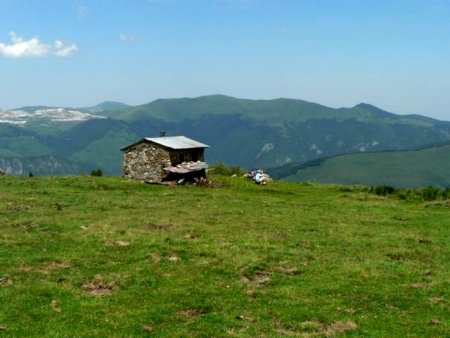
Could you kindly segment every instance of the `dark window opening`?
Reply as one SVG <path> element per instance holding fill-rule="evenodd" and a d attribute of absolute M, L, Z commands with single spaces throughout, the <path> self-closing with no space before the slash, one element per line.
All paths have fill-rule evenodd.
<path fill-rule="evenodd" d="M 180 163 L 184 162 L 184 154 L 182 153 L 180 153 L 179 156 Z"/>
<path fill-rule="evenodd" d="M 198 151 L 194 150 L 192 153 L 192 161 L 197 162 L 199 160 L 199 156 Z"/>

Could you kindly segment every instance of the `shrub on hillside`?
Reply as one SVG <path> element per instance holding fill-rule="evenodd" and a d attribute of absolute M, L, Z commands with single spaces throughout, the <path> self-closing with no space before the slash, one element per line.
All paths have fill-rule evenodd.
<path fill-rule="evenodd" d="M 396 190 L 394 187 L 386 185 L 381 186 L 371 187 L 370 192 L 372 192 L 376 194 L 377 195 L 384 196 L 393 194 Z"/>
<path fill-rule="evenodd" d="M 404 189 L 396 188 L 389 186 L 384 185 L 382 186 L 372 186 L 369 190 L 369 192 L 381 196 L 394 195 L 400 199 L 405 200 L 425 201 L 446 200 L 450 198 L 450 188 L 441 189 L 431 186 L 425 188 L 419 189 Z"/>
<path fill-rule="evenodd" d="M 440 189 L 430 186 L 427 187 L 421 190 L 421 195 L 423 200 L 428 201 L 432 201 L 437 200 L 441 192 Z"/>
<path fill-rule="evenodd" d="M 229 166 L 221 162 L 217 162 L 219 163 L 215 163 L 210 166 L 210 170 L 213 170 L 214 173 L 219 175 L 226 176 L 230 176 L 234 175 L 241 176 L 245 174 L 246 172 L 244 169 L 238 166 Z"/>
<path fill-rule="evenodd" d="M 95 169 L 91 171 L 90 175 L 93 176 L 102 176 L 103 174 L 101 169 Z"/>

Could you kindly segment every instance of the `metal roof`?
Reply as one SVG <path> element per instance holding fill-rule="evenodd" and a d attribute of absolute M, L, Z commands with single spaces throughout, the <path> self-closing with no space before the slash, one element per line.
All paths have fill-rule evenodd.
<path fill-rule="evenodd" d="M 208 145 L 201 143 L 183 136 L 176 136 L 172 137 L 168 137 L 148 138 L 144 138 L 147 140 L 151 142 L 156 143 L 169 148 L 174 149 L 180 149 L 201 148 L 205 148 L 209 147 Z"/>
<path fill-rule="evenodd" d="M 125 150 L 145 140 L 171 149 L 178 150 L 184 149 L 201 148 L 209 148 L 209 146 L 205 144 L 196 141 L 183 136 L 175 136 L 171 137 L 165 137 L 149 138 L 145 138 L 137 142 L 122 148 L 121 150 Z"/>

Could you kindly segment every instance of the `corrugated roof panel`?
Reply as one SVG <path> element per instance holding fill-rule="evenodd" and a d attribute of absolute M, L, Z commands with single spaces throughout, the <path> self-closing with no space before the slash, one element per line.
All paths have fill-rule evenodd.
<path fill-rule="evenodd" d="M 144 138 L 147 140 L 154 143 L 173 149 L 179 149 L 202 148 L 208 148 L 209 146 L 205 144 L 196 141 L 183 136 L 176 136 L 172 137 L 168 137 L 148 138 Z"/>

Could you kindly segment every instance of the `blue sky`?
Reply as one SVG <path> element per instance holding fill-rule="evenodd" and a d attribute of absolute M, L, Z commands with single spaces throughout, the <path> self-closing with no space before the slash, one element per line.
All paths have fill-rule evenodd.
<path fill-rule="evenodd" d="M 334 107 L 347 107 L 366 102 L 399 114 L 420 114 L 450 121 L 450 0 L 202 0 L 101 0 L 93 1 L 71 0 L 0 0 L 0 108 L 5 109 L 27 105 L 88 106 L 107 100 L 121 101 L 130 104 L 143 104 L 159 98 L 190 97 L 218 93 L 242 98 L 269 99 L 280 97 L 298 98 Z"/>

